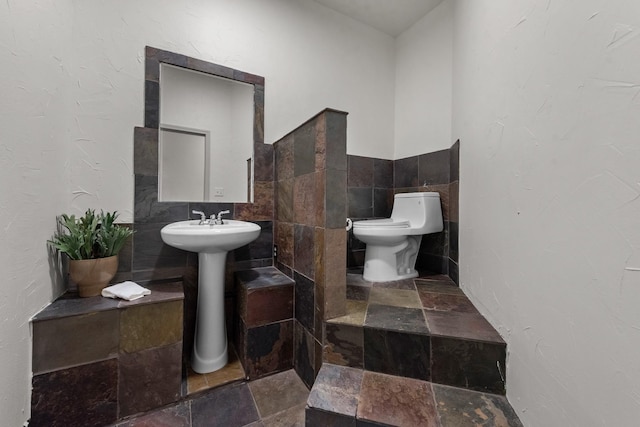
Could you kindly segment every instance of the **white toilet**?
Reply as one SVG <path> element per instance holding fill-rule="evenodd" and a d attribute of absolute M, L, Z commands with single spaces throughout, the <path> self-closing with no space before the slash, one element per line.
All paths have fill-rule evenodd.
<path fill-rule="evenodd" d="M 399 193 L 395 195 L 391 218 L 383 219 L 357 221 L 353 222 L 354 236 L 366 244 L 365 259 L 363 278 L 368 281 L 377 282 L 391 281 L 417 277 L 418 273 L 415 269 L 415 263 L 423 234 L 436 233 L 443 230 L 443 221 L 439 193 L 435 192 L 419 192 L 415 193 Z"/>

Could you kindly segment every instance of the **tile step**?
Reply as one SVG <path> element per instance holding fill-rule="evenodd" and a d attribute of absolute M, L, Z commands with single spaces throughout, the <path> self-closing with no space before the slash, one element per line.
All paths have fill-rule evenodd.
<path fill-rule="evenodd" d="M 477 310 L 460 289 L 447 276 L 430 276 L 394 282 L 372 283 L 364 281 L 360 275 L 348 274 L 348 294 L 353 298 L 347 301 L 347 315 L 325 322 L 325 344 L 323 358 L 325 362 L 386 374 L 406 377 L 483 392 L 505 394 L 505 380 L 506 344 L 497 332 Z"/>
<path fill-rule="evenodd" d="M 308 398 L 305 412 L 306 426 L 420 426 L 446 427 L 485 426 L 520 427 L 523 426 L 505 396 L 480 392 L 437 384 L 422 380 L 373 372 L 360 369 L 324 363 L 321 368 Z"/>

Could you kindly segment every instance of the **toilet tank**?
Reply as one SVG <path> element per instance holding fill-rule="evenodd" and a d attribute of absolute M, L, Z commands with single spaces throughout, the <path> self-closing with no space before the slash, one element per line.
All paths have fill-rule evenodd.
<path fill-rule="evenodd" d="M 442 211 L 439 193 L 435 192 L 417 192 L 415 193 L 399 193 L 394 196 L 394 203 L 392 211 L 391 218 L 399 220 L 408 220 L 410 224 L 411 235 L 418 235 L 443 231 L 443 224 Z"/>

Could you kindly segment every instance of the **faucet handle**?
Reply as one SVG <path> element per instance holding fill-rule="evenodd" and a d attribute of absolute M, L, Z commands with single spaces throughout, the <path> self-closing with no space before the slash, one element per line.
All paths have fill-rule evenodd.
<path fill-rule="evenodd" d="M 203 211 L 193 210 L 192 209 L 192 214 L 196 215 L 200 215 L 200 224 L 204 223 L 206 220 L 206 216 L 204 212 Z"/>
<path fill-rule="evenodd" d="M 217 215 L 217 222 L 220 224 L 222 224 L 222 215 L 228 214 L 231 212 L 228 210 L 222 210 L 224 211 L 220 211 Z"/>

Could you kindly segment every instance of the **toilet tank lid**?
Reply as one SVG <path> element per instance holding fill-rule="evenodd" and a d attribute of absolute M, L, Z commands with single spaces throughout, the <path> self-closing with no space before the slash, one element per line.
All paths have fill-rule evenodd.
<path fill-rule="evenodd" d="M 411 193 L 396 193 L 395 196 L 397 198 L 404 198 L 435 197 L 439 197 L 439 193 L 437 192 L 413 192 Z"/>

